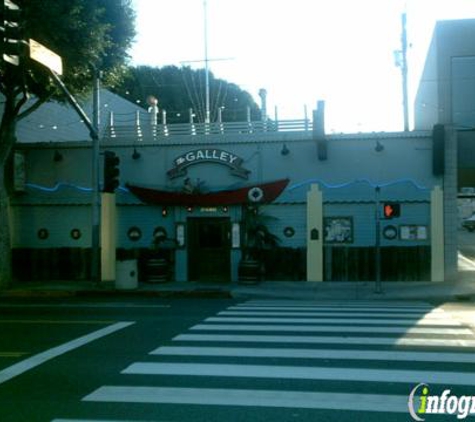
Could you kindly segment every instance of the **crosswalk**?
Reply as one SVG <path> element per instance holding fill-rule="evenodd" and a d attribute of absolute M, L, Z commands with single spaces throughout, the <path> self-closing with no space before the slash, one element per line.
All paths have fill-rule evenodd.
<path fill-rule="evenodd" d="M 412 388 L 421 383 L 450 388 L 475 389 L 475 335 L 471 330 L 452 318 L 449 313 L 422 303 L 333 303 L 251 300 L 233 306 L 205 319 L 152 351 L 143 361 L 133 362 L 121 371 L 122 384 L 104 385 L 82 398 L 83 403 L 162 405 L 179 405 L 182 410 L 184 406 L 259 409 L 306 409 L 312 411 L 360 412 L 400 414 L 408 417 L 408 396 Z M 80 419 L 54 419 L 53 422 L 80 422 Z"/>

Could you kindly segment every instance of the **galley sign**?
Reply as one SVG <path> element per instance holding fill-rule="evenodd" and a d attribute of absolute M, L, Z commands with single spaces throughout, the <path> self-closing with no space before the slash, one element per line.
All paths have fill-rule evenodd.
<path fill-rule="evenodd" d="M 174 161 L 174 167 L 166 173 L 170 179 L 186 175 L 186 168 L 192 165 L 209 162 L 225 165 L 231 169 L 231 174 L 235 175 L 235 176 L 247 179 L 250 171 L 242 167 L 243 159 L 227 151 L 216 149 L 200 149 L 196 150 L 190 151 L 178 157 Z"/>

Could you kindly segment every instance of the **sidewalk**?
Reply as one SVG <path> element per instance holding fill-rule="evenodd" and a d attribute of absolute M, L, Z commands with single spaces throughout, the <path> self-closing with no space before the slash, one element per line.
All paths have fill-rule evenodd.
<path fill-rule="evenodd" d="M 337 300 L 341 301 L 354 300 L 417 300 L 442 301 L 475 300 L 475 271 L 459 273 L 459 280 L 455 282 L 381 282 L 382 293 L 375 293 L 375 283 L 370 281 L 350 282 L 317 282 L 295 281 L 265 281 L 254 285 L 182 282 L 154 283 L 139 283 L 138 289 L 124 290 L 116 289 L 113 282 L 103 282 L 98 285 L 87 281 L 61 281 L 18 283 L 0 292 L 0 300 L 7 298 L 27 298 L 118 297 L 204 298 L 267 299 L 285 299 L 326 301 Z"/>

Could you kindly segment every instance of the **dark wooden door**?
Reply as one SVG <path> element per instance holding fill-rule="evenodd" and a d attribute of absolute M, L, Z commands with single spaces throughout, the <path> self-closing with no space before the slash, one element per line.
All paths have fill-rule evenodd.
<path fill-rule="evenodd" d="M 230 218 L 188 218 L 187 226 L 188 232 L 188 263 L 189 279 L 193 281 L 221 281 L 226 282 L 230 280 Z"/>

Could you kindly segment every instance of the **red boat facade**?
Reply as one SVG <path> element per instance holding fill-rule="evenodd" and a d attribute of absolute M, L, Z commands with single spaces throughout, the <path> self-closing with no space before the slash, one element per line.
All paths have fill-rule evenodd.
<path fill-rule="evenodd" d="M 278 197 L 289 183 L 289 179 L 281 179 L 271 182 L 254 184 L 235 189 L 228 189 L 202 193 L 198 192 L 192 192 L 163 190 L 140 186 L 131 184 L 127 184 L 127 188 L 138 198 L 143 202 L 151 205 L 170 206 L 220 206 L 246 204 L 263 204 L 272 202 Z"/>

